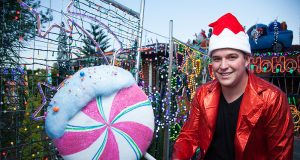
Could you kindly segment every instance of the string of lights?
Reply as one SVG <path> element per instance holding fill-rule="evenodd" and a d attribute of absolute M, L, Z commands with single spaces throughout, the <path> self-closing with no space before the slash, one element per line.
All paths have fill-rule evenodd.
<path fill-rule="evenodd" d="M 37 22 L 32 26 L 37 29 L 36 33 L 31 32 L 27 33 L 27 37 L 33 41 L 28 41 L 23 33 L 18 34 L 18 44 L 14 53 L 1 56 L 0 75 L 0 141 L 0 159 L 56 159 L 60 158 L 51 141 L 45 134 L 44 126 L 44 122 L 35 120 L 43 119 L 45 108 L 40 107 L 43 105 L 47 106 L 49 101 L 55 92 L 54 88 L 50 88 L 46 87 L 48 84 L 52 86 L 59 86 L 67 77 L 83 67 L 104 64 L 104 58 L 98 55 L 83 55 L 82 50 L 85 45 L 83 39 L 86 31 L 90 24 L 96 25 L 100 22 L 107 26 L 110 30 L 117 38 L 113 38 L 112 34 L 106 34 L 111 37 L 110 44 L 114 41 L 120 41 L 120 47 L 131 47 L 138 37 L 139 21 L 138 17 L 130 15 L 122 10 L 112 5 L 107 4 L 101 1 L 97 3 L 93 1 L 90 6 L 87 5 L 89 1 L 70 1 L 75 3 L 69 11 L 65 13 L 52 8 L 52 0 L 46 5 L 42 5 L 41 8 L 50 10 L 61 16 L 62 22 L 67 22 L 65 28 L 60 24 L 53 24 L 49 22 L 50 28 L 42 28 L 42 17 L 36 17 L 39 9 L 35 9 L 20 2 L 21 6 L 16 7 L 15 15 L 13 21 L 19 24 L 17 30 L 21 30 L 24 26 L 24 21 L 22 18 L 25 14 L 32 13 L 31 19 L 37 18 Z M 126 65 L 134 66 L 134 57 L 133 52 L 128 54 L 129 59 L 120 60 L 120 65 Z M 60 54 L 64 54 L 68 58 L 62 59 L 58 59 Z M 65 40 L 58 39 L 65 34 Z M 0 21 L 6 21 L 3 15 Z M 4 37 L 1 37 L 1 41 L 4 42 Z M 59 29 L 53 31 L 53 27 Z M 58 50 L 60 46 L 64 50 Z M 112 44 L 112 48 L 117 47 Z M 100 5 L 95 8 L 96 4 Z M 90 15 L 90 19 L 86 18 Z"/>

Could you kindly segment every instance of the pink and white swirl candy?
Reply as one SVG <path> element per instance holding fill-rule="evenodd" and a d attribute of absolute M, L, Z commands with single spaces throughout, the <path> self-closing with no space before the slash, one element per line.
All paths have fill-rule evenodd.
<path fill-rule="evenodd" d="M 151 104 L 146 95 L 136 84 L 131 74 L 127 71 L 117 67 L 109 66 L 100 66 L 83 69 L 79 71 L 66 81 L 64 87 L 57 92 L 50 103 L 46 120 L 46 132 L 53 140 L 59 152 L 66 160 L 70 159 L 74 160 L 91 159 L 95 160 L 102 159 L 114 159 L 112 160 L 124 159 L 128 160 L 133 159 L 140 159 L 145 153 L 151 142 L 153 136 L 154 122 L 154 117 Z M 54 110 L 55 107 L 60 109 Z"/>

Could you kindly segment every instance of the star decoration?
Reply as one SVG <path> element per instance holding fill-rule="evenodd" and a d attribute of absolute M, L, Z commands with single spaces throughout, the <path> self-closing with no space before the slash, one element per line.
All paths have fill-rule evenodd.
<path fill-rule="evenodd" d="M 44 82 L 38 82 L 37 86 L 39 90 L 39 92 L 42 98 L 42 104 L 39 105 L 36 110 L 31 116 L 33 120 L 39 121 L 40 120 L 44 120 L 46 116 L 45 115 L 41 116 L 37 116 L 45 105 L 46 105 L 47 101 L 47 97 L 45 95 L 43 90 L 41 86 L 42 85 L 47 86 L 45 87 L 50 88 L 50 90 L 56 91 L 63 86 L 64 82 L 63 82 L 57 87 L 51 85 Z"/>

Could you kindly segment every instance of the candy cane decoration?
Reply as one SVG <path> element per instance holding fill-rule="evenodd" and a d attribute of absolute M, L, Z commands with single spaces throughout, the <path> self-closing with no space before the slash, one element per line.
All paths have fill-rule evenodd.
<path fill-rule="evenodd" d="M 93 43 L 96 47 L 98 52 L 100 52 L 104 57 L 106 63 L 109 64 L 109 63 L 104 53 L 101 49 L 100 46 L 92 37 L 86 30 L 76 23 L 73 19 L 69 18 L 69 16 L 64 13 L 63 13 L 67 18 L 68 29 L 66 29 L 55 23 L 50 26 L 46 31 L 45 33 L 42 33 L 41 28 L 41 22 L 39 14 L 36 10 L 29 6 L 21 0 L 18 0 L 19 4 L 25 9 L 27 9 L 36 16 L 37 20 L 38 37 L 45 38 L 48 33 L 54 28 L 59 28 L 63 30 L 68 33 L 71 33 L 73 29 L 73 25 L 74 25 L 80 29 Z M 109 27 L 96 18 L 83 14 L 75 12 L 70 11 L 70 7 L 73 6 L 74 2 L 74 0 L 71 0 L 66 9 L 68 13 L 72 15 L 85 17 L 90 19 L 98 23 L 104 27 L 117 41 L 119 43 L 120 47 L 115 54 L 117 54 L 123 51 L 122 43 L 121 42 L 115 34 L 111 31 Z M 71 22 L 72 25 L 71 26 L 70 23 Z"/>
<path fill-rule="evenodd" d="M 114 65 L 116 56 L 117 55 L 121 52 L 123 51 L 122 43 L 114 33 L 115 32 L 112 32 L 109 28 L 109 27 L 99 20 L 97 18 L 90 16 L 80 13 L 76 12 L 72 12 L 70 9 L 72 5 L 73 7 L 74 1 L 75 0 L 71 0 L 71 1 L 67 7 L 67 9 L 66 9 L 69 14 L 85 17 L 94 21 L 95 22 L 96 22 L 102 25 L 102 27 L 103 25 L 106 30 L 107 28 L 108 33 L 110 33 L 117 41 L 120 46 L 120 50 L 119 48 L 114 55 L 113 61 L 113 65 Z"/>

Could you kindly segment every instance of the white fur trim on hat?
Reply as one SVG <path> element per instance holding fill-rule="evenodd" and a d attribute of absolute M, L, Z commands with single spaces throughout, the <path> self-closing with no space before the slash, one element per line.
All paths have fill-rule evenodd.
<path fill-rule="evenodd" d="M 216 36 L 217 35 L 212 35 L 209 42 L 209 51 L 208 55 L 211 56 L 212 51 L 217 50 L 215 49 L 230 48 L 240 50 L 251 55 L 251 51 L 249 42 L 249 38 L 247 34 L 245 32 L 241 31 L 237 34 L 234 34 L 233 32 L 226 28 L 224 28 L 224 29 L 220 35 Z"/>

